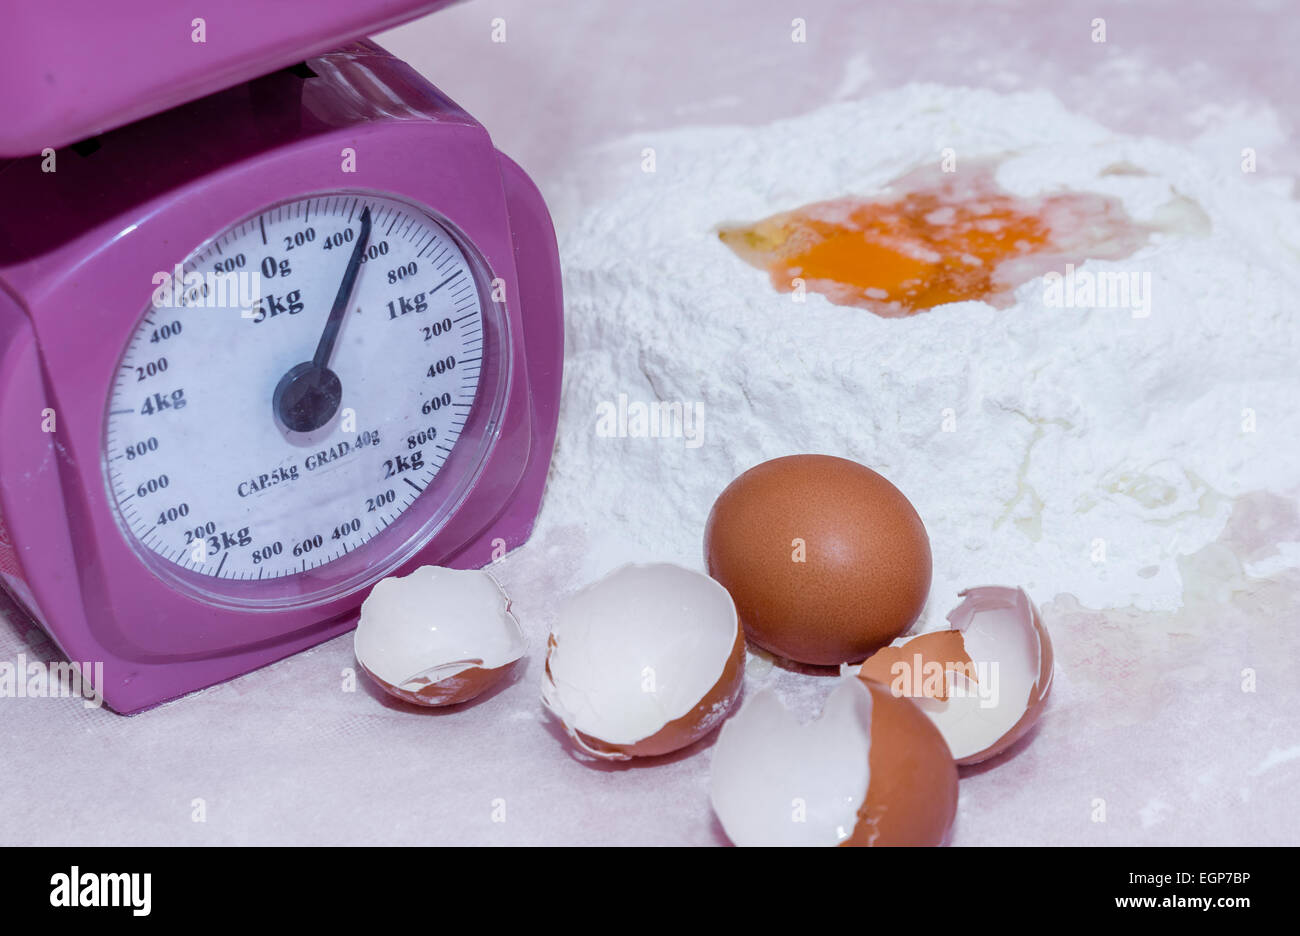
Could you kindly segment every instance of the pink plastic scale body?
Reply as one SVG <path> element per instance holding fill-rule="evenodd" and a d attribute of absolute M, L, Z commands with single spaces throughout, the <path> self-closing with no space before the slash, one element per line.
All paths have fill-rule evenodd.
<path fill-rule="evenodd" d="M 244 82 L 449 5 L 452 0 L 230 0 L 194 9 L 169 0 L 4 0 L 0 5 L 0 157 L 22 156 L 60 147 Z"/>
<path fill-rule="evenodd" d="M 351 629 L 368 587 L 310 607 L 253 610 L 216 607 L 168 584 L 143 564 L 126 542 L 111 508 L 101 460 L 107 395 L 123 348 L 150 299 L 153 277 L 210 236 L 278 201 L 342 188 L 388 193 L 431 207 L 472 244 L 504 290 L 509 389 L 496 425 L 474 427 L 496 439 L 459 507 L 419 551 L 390 574 L 429 564 L 477 568 L 526 541 L 539 508 L 558 417 L 563 340 L 560 275 L 553 227 L 541 195 L 520 168 L 496 150 L 484 128 L 407 66 L 368 41 L 307 60 L 315 78 L 283 70 L 108 132 L 91 145 L 57 150 L 57 172 L 43 172 L 40 155 L 0 163 L 0 580 L 45 628 L 71 662 L 104 664 L 103 696 L 111 708 L 128 714 L 278 660 Z M 384 556 L 370 545 L 322 567 L 321 574 L 342 581 Z M 355 172 L 340 176 L 343 149 L 356 152 Z"/>

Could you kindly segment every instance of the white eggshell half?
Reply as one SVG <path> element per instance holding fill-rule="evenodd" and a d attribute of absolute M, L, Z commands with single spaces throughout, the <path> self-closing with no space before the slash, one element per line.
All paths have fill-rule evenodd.
<path fill-rule="evenodd" d="M 505 592 L 491 575 L 481 570 L 458 570 L 426 565 L 403 577 L 388 577 L 377 583 L 362 605 L 354 640 L 355 655 L 365 670 L 387 690 L 417 704 L 446 704 L 465 700 L 491 686 L 493 673 L 504 675 L 505 668 L 522 657 L 527 645 Z M 455 692 L 438 692 L 438 685 L 457 685 Z"/>
<path fill-rule="evenodd" d="M 768 689 L 755 694 L 723 727 L 713 751 L 710 794 L 713 808 L 729 838 L 738 846 L 835 846 L 852 835 L 868 790 L 872 700 L 866 685 L 856 678 L 845 679 L 832 691 L 818 719 L 803 724 Z"/>
<path fill-rule="evenodd" d="M 606 759 L 658 755 L 688 745 L 714 728 L 725 717 L 739 692 L 743 675 L 743 638 L 733 600 L 722 586 L 706 575 L 671 564 L 627 565 L 569 597 L 562 605 L 550 637 L 542 691 L 543 704 L 560 719 L 571 738 L 590 755 Z"/>

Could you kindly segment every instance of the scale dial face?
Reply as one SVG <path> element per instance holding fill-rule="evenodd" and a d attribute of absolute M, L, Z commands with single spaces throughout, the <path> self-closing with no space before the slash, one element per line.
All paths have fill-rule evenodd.
<path fill-rule="evenodd" d="M 471 446 L 461 435 L 483 392 L 480 379 L 491 302 L 485 301 L 486 267 L 468 247 L 428 210 L 401 199 L 359 192 L 337 192 L 278 203 L 214 236 L 156 280 L 153 298 L 126 345 L 108 399 L 103 460 L 110 496 L 127 539 L 156 570 L 219 592 L 228 583 L 323 582 L 322 569 L 363 549 L 410 512 L 433 515 L 439 505 L 421 497 L 459 446 Z M 371 556 L 370 572 L 381 571 L 406 557 Z M 388 537 L 389 554 L 406 544 Z M 306 599 L 317 585 L 305 585 L 297 592 Z"/>

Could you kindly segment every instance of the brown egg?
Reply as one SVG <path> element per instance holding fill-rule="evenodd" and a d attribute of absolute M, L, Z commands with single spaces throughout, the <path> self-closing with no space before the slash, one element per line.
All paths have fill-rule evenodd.
<path fill-rule="evenodd" d="M 929 540 L 921 519 L 906 497 L 885 478 L 853 460 L 821 455 L 798 455 L 774 459 L 751 468 L 732 482 L 716 500 L 706 526 L 704 546 L 707 569 L 731 594 L 748 638 L 761 647 L 798 662 L 827 666 L 859 661 L 907 630 L 920 614 L 929 589 L 932 567 Z"/>

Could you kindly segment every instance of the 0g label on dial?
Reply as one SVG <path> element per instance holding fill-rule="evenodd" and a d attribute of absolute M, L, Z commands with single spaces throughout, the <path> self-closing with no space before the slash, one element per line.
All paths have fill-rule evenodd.
<path fill-rule="evenodd" d="M 159 287 L 124 352 L 109 399 L 105 437 L 105 469 L 121 525 L 142 549 L 188 573 L 231 581 L 282 579 L 317 569 L 362 547 L 409 511 L 454 451 L 478 392 L 484 345 L 484 304 L 473 263 L 446 228 L 423 209 L 401 200 L 360 193 L 336 193 L 278 204 L 216 236 L 181 263 L 182 278 L 157 277 Z"/>

